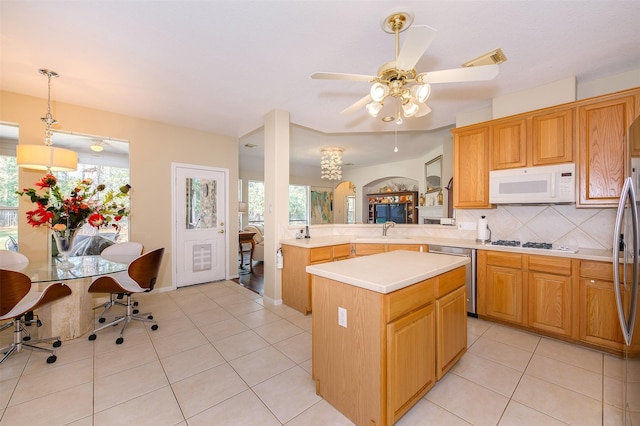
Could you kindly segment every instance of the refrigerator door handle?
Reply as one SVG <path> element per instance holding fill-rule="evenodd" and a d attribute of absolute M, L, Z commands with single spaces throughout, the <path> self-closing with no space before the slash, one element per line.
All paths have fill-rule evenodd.
<path fill-rule="evenodd" d="M 616 298 L 616 303 L 619 320 L 623 335 L 627 346 L 630 345 L 634 327 L 637 304 L 638 278 L 638 258 L 640 246 L 639 242 L 638 225 L 638 211 L 636 201 L 636 196 L 631 178 L 627 178 L 624 183 L 619 203 L 614 230 L 613 263 L 614 286 Z M 633 271 L 631 297 L 631 303 L 629 317 L 627 318 L 624 311 L 620 283 L 619 265 L 620 259 L 619 247 L 620 245 L 620 232 L 622 228 L 622 223 L 627 201 L 629 201 L 630 205 L 633 234 Z M 625 280 L 627 275 L 626 251 L 625 252 Z M 627 284 L 626 281 L 624 284 L 626 289 Z"/>

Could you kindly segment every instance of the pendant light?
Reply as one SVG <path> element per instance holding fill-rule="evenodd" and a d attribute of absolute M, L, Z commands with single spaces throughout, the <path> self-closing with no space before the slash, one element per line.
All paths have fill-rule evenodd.
<path fill-rule="evenodd" d="M 48 83 L 47 114 L 40 119 L 45 123 L 45 130 L 44 145 L 18 144 L 16 148 L 16 160 L 18 167 L 37 170 L 58 171 L 71 171 L 77 169 L 77 152 L 53 146 L 52 135 L 52 126 L 57 122 L 53 117 L 51 113 L 51 79 L 59 76 L 56 72 L 45 69 L 40 69 L 39 72 L 48 77 Z"/>

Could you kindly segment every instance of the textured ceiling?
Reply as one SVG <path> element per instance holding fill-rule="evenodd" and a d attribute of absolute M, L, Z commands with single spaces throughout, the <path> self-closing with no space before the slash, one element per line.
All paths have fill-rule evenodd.
<path fill-rule="evenodd" d="M 316 0 L 294 1 L 8 1 L 0 1 L 0 87 L 4 90 L 40 97 L 46 96 L 46 81 L 36 70 L 48 67 L 62 76 L 53 83 L 54 100 L 237 137 L 249 136 L 262 126 L 265 114 L 274 109 L 289 110 L 293 124 L 323 133 L 334 134 L 386 132 L 382 138 L 368 138 L 389 145 L 395 126 L 367 116 L 363 110 L 344 117 L 338 113 L 367 93 L 369 84 L 360 82 L 312 80 L 309 76 L 316 71 L 375 74 L 379 66 L 394 58 L 394 36 L 383 32 L 379 22 L 393 10 L 410 10 L 415 14 L 414 25 L 428 25 L 438 30 L 436 37 L 415 68 L 420 72 L 452 68 L 500 46 L 508 57 L 495 81 L 435 85 L 428 103 L 434 112 L 422 118 L 408 119 L 397 129 L 401 132 L 435 130 L 454 124 L 456 114 L 489 106 L 494 97 L 576 76 L 579 83 L 640 67 L 640 0 L 516 1 L 396 1 Z M 319 146 L 311 150 L 317 161 Z"/>

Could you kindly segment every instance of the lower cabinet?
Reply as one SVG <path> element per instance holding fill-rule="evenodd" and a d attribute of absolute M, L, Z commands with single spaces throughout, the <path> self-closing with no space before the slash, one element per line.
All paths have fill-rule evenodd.
<path fill-rule="evenodd" d="M 522 273 L 522 255 L 517 254 L 480 250 L 478 254 L 478 314 L 517 324 L 523 324 L 524 312 L 523 295 L 525 294 Z"/>
<path fill-rule="evenodd" d="M 350 244 L 341 244 L 339 245 L 308 248 L 286 245 L 282 245 L 282 250 L 284 261 L 282 275 L 282 293 L 283 303 L 305 314 L 311 313 L 312 306 L 311 277 L 306 272 L 306 266 L 340 260 L 350 257 Z"/>
<path fill-rule="evenodd" d="M 573 314 L 572 305 L 574 290 L 573 280 L 578 261 L 565 258 L 528 255 L 527 260 L 528 280 L 528 324 L 532 329 L 548 332 L 559 336 L 572 337 L 574 333 L 572 327 L 573 323 L 572 318 Z"/>
<path fill-rule="evenodd" d="M 513 324 L 543 334 L 611 352 L 621 353 L 624 348 L 624 342 L 618 319 L 612 266 L 611 262 L 590 261 L 550 256 L 527 255 L 479 250 L 478 255 L 478 314 L 483 318 Z M 631 353 L 640 355 L 640 347 L 632 347 Z M 635 333 L 640 333 L 640 319 L 635 328 Z M 623 290 L 623 304 L 626 295 Z"/>
<path fill-rule="evenodd" d="M 579 337 L 582 341 L 604 347 L 619 350 L 623 348 L 624 342 L 616 310 L 616 299 L 613 278 L 612 264 L 604 262 L 581 261 L 579 289 L 580 299 L 580 316 Z"/>
<path fill-rule="evenodd" d="M 564 336 L 570 337 L 572 332 L 571 325 L 571 302 L 572 286 L 571 277 L 535 272 L 529 272 L 528 276 L 529 298 L 529 324 L 532 328 Z"/>
<path fill-rule="evenodd" d="M 436 380 L 436 357 L 434 344 L 427 344 L 435 341 L 435 320 L 434 307 L 433 303 L 387 324 L 387 418 L 387 424 L 392 425 L 407 411 L 411 408 L 416 401 L 416 397 L 432 387 Z"/>
<path fill-rule="evenodd" d="M 466 351 L 467 345 L 467 317 L 466 288 L 462 279 L 463 286 L 446 295 L 441 297 L 436 300 L 436 346 L 437 350 L 436 359 L 436 379 L 439 380 L 450 370 Z"/>
<path fill-rule="evenodd" d="M 435 385 L 437 379 L 450 369 L 466 350 L 466 302 L 464 281 L 465 266 L 387 294 L 382 294 L 319 276 L 313 276 L 313 303 L 315 307 L 312 319 L 312 373 L 317 393 L 357 425 L 393 425 Z M 346 327 L 338 323 L 338 309 L 345 309 Z"/>

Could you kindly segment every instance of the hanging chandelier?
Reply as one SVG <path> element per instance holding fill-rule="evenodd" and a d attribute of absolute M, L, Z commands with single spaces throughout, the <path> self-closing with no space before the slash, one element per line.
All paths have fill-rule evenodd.
<path fill-rule="evenodd" d="M 52 127 L 57 121 L 53 117 L 51 113 L 51 79 L 59 76 L 56 72 L 45 69 L 40 69 L 39 72 L 48 77 L 48 83 L 47 114 L 40 119 L 45 123 L 45 130 L 44 145 L 40 145 L 18 144 L 16 148 L 16 160 L 18 167 L 38 170 L 57 171 L 69 171 L 77 169 L 77 152 L 62 148 L 54 147 L 52 137 L 53 136 Z"/>
<path fill-rule="evenodd" d="M 342 172 L 341 167 L 343 162 L 342 157 L 343 148 L 332 147 L 330 148 L 325 148 L 321 150 L 321 178 L 329 180 L 342 180 Z"/>

